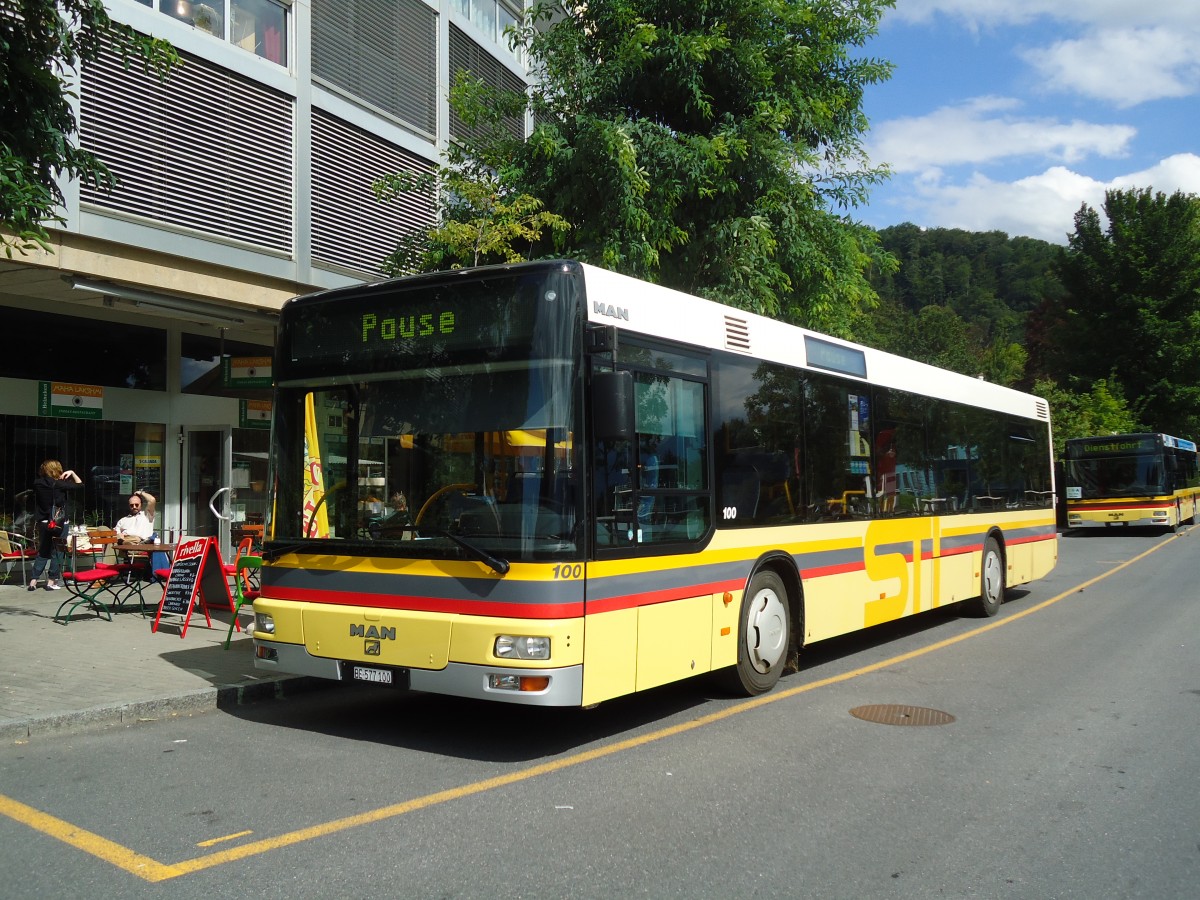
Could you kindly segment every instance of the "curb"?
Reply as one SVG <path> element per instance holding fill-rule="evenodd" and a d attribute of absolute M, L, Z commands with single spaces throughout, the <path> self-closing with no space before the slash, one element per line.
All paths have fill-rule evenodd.
<path fill-rule="evenodd" d="M 151 700 L 99 706 L 88 709 L 0 723 L 0 742 L 9 743 L 26 741 L 32 738 L 81 733 L 119 726 L 131 727 L 135 725 L 181 716 L 235 708 L 260 702 L 284 699 L 334 686 L 337 682 L 303 676 L 279 676 L 238 685 L 222 685 Z"/>

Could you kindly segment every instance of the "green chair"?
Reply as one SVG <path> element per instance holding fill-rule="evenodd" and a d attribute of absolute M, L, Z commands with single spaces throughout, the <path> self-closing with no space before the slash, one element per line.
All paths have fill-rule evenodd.
<path fill-rule="evenodd" d="M 259 591 L 246 587 L 249 583 L 248 575 L 243 575 L 243 571 L 254 570 L 260 570 L 262 566 L 262 557 L 243 553 L 237 560 L 234 575 L 234 596 L 235 604 L 233 616 L 224 646 L 225 650 L 229 648 L 235 627 L 240 630 L 238 616 L 240 609 L 244 603 L 252 603 L 259 595 Z"/>

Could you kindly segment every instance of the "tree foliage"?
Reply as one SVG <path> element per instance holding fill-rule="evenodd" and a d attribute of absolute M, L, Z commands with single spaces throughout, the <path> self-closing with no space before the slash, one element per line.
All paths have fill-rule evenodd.
<path fill-rule="evenodd" d="M 1026 338 L 1029 316 L 1043 298 L 1059 296 L 1062 291 L 1054 266 L 1061 249 L 1047 242 L 1022 237 L 1010 238 L 1002 232 L 975 233 L 956 229 L 923 229 L 909 223 L 880 231 L 882 247 L 894 256 L 898 264 L 895 272 L 877 272 L 872 279 L 880 299 L 879 305 L 857 319 L 854 334 L 861 342 L 1000 384 L 1028 386 Z"/>
<path fill-rule="evenodd" d="M 1200 244 L 1200 198 L 1180 192 L 1168 196 L 1147 188 L 1106 192 L 1103 215 L 1085 204 L 1075 215 L 1075 226 L 1059 269 L 1066 294 L 1040 312 L 1040 320 L 1049 333 L 1042 368 L 1061 385 L 1072 386 L 1115 378 L 1129 398 L 1133 415 L 1149 429 L 1193 438 L 1200 433 Z"/>
<path fill-rule="evenodd" d="M 85 62 L 96 59 L 110 40 L 127 65 L 133 57 L 162 78 L 180 61 L 177 53 L 168 43 L 141 35 L 111 20 L 101 0 L 0 0 L 0 244 L 10 258 L 14 249 L 23 253 L 38 246 L 49 250 L 46 223 L 62 223 L 63 198 L 56 178 L 66 175 L 109 188 L 115 180 L 101 160 L 75 143 L 77 129 L 70 85 L 71 74 Z"/>
<path fill-rule="evenodd" d="M 591 0 L 585 4 L 539 3 L 512 37 L 526 54 L 537 80 L 527 97 L 507 97 L 478 85 L 451 98 L 461 118 L 483 127 L 457 145 L 438 174 L 444 183 L 452 171 L 494 178 L 494 195 L 509 201 L 528 196 L 559 219 L 558 227 L 543 227 L 521 252 L 530 259 L 566 255 L 759 312 L 847 333 L 853 311 L 875 297 L 865 273 L 890 264 L 873 231 L 855 222 L 848 213 L 885 173 L 867 164 L 860 142 L 867 125 L 862 109 L 863 89 L 889 76 L 888 63 L 852 55 L 875 31 L 887 0 Z M 436 228 L 425 236 L 424 263 L 472 262 L 461 243 Z M 528 104 L 535 126 L 527 142 L 500 127 L 502 119 Z M 463 212 L 450 203 L 443 210 L 443 225 Z"/>
<path fill-rule="evenodd" d="M 1140 423 L 1128 405 L 1118 386 L 1105 379 L 1096 380 L 1087 391 L 1077 392 L 1066 389 L 1047 378 L 1035 381 L 1034 392 L 1049 402 L 1053 418 L 1053 434 L 1055 457 L 1062 458 L 1066 439 L 1111 434 L 1132 433 L 1150 430 Z"/>

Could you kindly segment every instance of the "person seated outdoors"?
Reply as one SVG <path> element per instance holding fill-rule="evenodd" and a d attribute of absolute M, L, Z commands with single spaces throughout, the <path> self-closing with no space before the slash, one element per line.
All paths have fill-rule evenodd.
<path fill-rule="evenodd" d="M 387 511 L 382 515 L 368 523 L 368 532 L 373 539 L 384 538 L 398 540 L 408 540 L 413 538 L 412 516 L 409 510 L 405 494 L 401 491 L 396 491 L 390 497 Z"/>
<path fill-rule="evenodd" d="M 129 496 L 129 513 L 117 522 L 114 529 L 120 544 L 131 544 L 149 542 L 155 531 L 154 521 L 156 501 L 154 497 L 145 490 L 138 490 Z"/>

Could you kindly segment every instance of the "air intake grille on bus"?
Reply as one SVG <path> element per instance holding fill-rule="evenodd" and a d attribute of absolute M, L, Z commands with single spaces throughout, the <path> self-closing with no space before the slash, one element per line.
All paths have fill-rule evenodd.
<path fill-rule="evenodd" d="M 1045 401 L 1037 400 L 1035 406 L 1038 419 L 1049 420 L 1049 411 L 1048 406 Z"/>
<path fill-rule="evenodd" d="M 747 353 L 751 351 L 748 321 L 725 315 L 725 349 Z"/>

